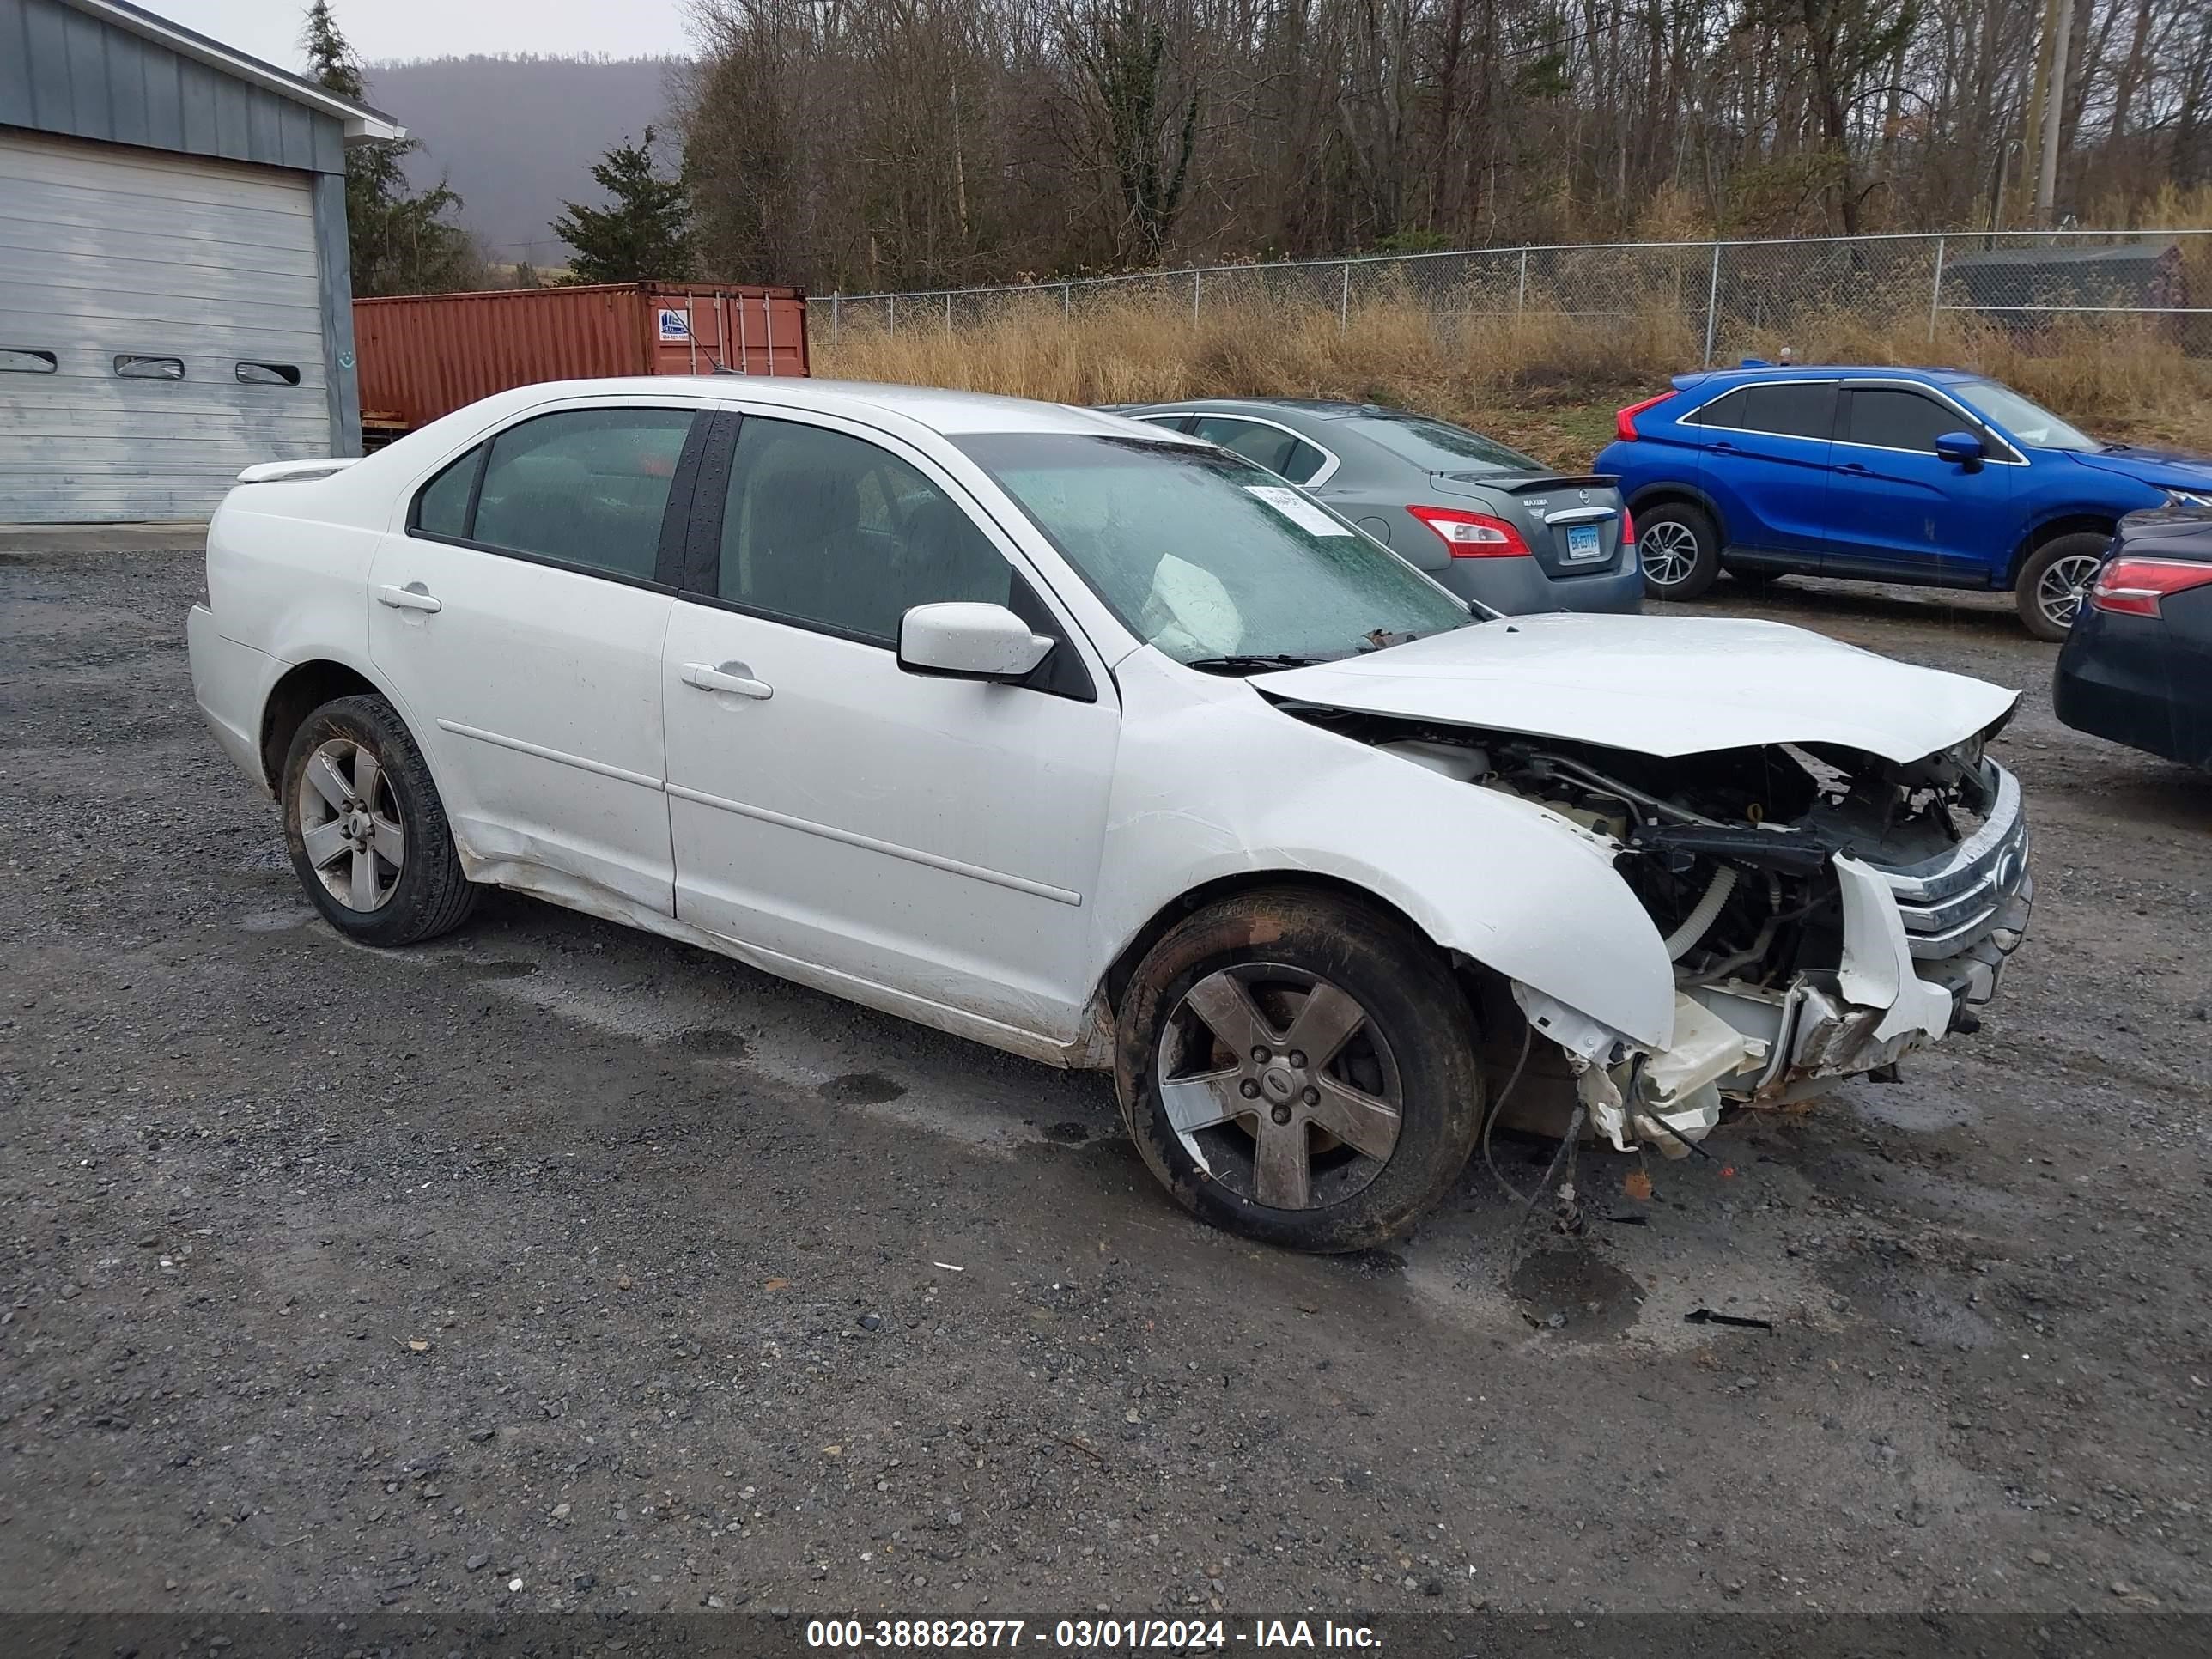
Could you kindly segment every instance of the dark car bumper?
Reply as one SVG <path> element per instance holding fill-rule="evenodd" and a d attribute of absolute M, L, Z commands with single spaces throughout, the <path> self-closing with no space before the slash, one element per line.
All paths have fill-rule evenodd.
<path fill-rule="evenodd" d="M 2054 708 L 2061 721 L 2071 727 L 2184 764 L 2212 769 L 2212 586 L 2168 597 L 2157 617 L 2110 613 L 2085 606 L 2061 651 L 2054 681 Z"/>
<path fill-rule="evenodd" d="M 1454 592 L 1513 616 L 1561 611 L 1634 614 L 1643 609 L 1644 586 L 1641 571 L 1632 554 L 1618 561 L 1624 569 L 1553 578 L 1531 557 L 1453 559 L 1447 568 L 1428 573 Z"/>

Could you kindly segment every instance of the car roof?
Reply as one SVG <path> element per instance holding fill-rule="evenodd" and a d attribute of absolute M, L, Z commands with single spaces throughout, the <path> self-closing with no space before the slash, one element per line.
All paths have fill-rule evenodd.
<path fill-rule="evenodd" d="M 495 396 L 518 407 L 574 397 L 681 397 L 708 404 L 743 401 L 777 404 L 825 413 L 887 412 L 905 417 L 942 434 L 958 434 L 1015 431 L 1127 436 L 1136 433 L 1164 441 L 1192 441 L 1153 427 L 1140 427 L 1116 414 L 1041 401 L 943 388 L 796 377 L 718 375 L 705 376 L 627 376 L 537 383 Z"/>
<path fill-rule="evenodd" d="M 1985 377 L 1957 368 L 1899 366 L 1815 364 L 1795 363 L 1787 365 L 1749 365 L 1698 371 L 1675 377 L 1674 385 L 1682 389 L 1701 386 L 1731 386 L 1764 380 L 1828 380 L 1863 378 L 1902 379 L 1938 385 L 1955 385 L 1976 381 Z"/>
<path fill-rule="evenodd" d="M 1165 413 L 1176 411 L 1236 413 L 1295 412 L 1325 420 L 1357 416 L 1404 419 L 1417 418 L 1406 410 L 1375 404 L 1339 400 L 1286 398 L 1196 398 L 1140 404 L 1115 405 L 1115 409 L 1127 412 Z"/>

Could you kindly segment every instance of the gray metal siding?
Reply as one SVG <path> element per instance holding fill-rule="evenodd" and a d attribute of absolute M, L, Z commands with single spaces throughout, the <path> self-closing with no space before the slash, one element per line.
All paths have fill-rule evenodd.
<path fill-rule="evenodd" d="M 0 125 L 334 174 L 344 172 L 343 129 L 336 118 L 118 29 L 52 0 L 0 0 Z"/>
<path fill-rule="evenodd" d="M 362 453 L 360 409 L 349 272 L 349 246 L 346 215 L 345 179 L 338 175 L 316 174 L 312 181 L 314 232 L 317 246 L 331 440 L 328 454 L 356 457 Z"/>
<path fill-rule="evenodd" d="M 0 373 L 0 520 L 42 522 L 204 517 L 246 465 L 333 453 L 333 414 L 341 393 L 328 374 L 334 314 L 350 327 L 343 292 L 342 179 L 0 131 L 0 346 L 57 354 L 56 374 Z M 125 380 L 115 374 L 113 358 L 124 352 L 181 358 L 182 380 Z M 298 386 L 241 385 L 234 371 L 240 360 L 293 364 L 301 372 Z M 318 186 L 338 193 L 337 292 L 323 270 L 332 228 L 315 202 Z"/>

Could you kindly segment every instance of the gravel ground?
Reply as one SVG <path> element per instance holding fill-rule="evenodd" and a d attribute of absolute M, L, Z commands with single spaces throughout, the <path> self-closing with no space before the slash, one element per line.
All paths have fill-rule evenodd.
<path fill-rule="evenodd" d="M 789 1609 L 793 1615 L 1182 1611 L 2211 1609 L 2207 1106 L 2212 1106 L 2212 781 L 2063 730 L 2048 712 L 2050 656 L 1991 602 L 1801 583 L 1720 604 L 2027 689 L 2002 753 L 2026 778 L 2039 838 L 2036 926 L 1981 1034 L 1800 1111 L 1734 1122 L 1635 1202 L 1619 1158 L 1584 1165 L 1613 1215 L 1577 1243 L 1516 1220 L 1479 1165 L 1438 1216 L 1394 1250 L 1330 1261 L 1270 1253 L 1197 1227 L 1158 1194 L 1120 1131 L 1105 1080 L 1053 1073 L 786 987 L 725 961 L 513 896 L 493 896 L 460 934 L 396 955 L 351 947 L 313 919 L 283 859 L 276 816 L 219 757 L 192 709 L 180 634 L 197 556 L 10 554 L 0 559 L 0 1611 Z M 1687 1321 L 1700 1308 L 1773 1322 L 1771 1332 Z M 1524 1186 L 1550 1147 L 1504 1149 Z"/>

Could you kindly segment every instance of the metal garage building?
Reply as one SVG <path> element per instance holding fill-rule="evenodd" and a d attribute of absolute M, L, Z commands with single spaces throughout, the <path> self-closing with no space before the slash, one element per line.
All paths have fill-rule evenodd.
<path fill-rule="evenodd" d="M 241 467 L 260 461 L 360 453 L 344 196 L 345 143 L 404 136 L 388 118 L 118 0 L 0 0 L 0 522 L 131 521 L 204 518 Z"/>

